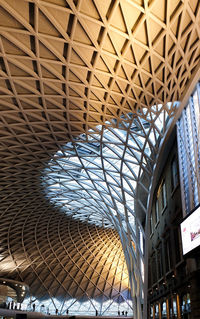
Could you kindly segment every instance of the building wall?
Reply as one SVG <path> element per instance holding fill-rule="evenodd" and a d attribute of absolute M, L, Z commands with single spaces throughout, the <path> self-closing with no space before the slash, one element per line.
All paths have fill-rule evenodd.
<path fill-rule="evenodd" d="M 177 130 L 178 148 L 180 168 L 181 183 L 182 199 L 182 206 L 185 214 L 187 214 L 200 203 L 200 137 L 200 82 L 197 84 L 195 89 L 182 113 L 181 117 L 177 122 Z"/>
<path fill-rule="evenodd" d="M 183 220 L 200 202 L 200 148 L 199 144 L 200 138 L 200 123 L 199 119 L 200 109 L 200 85 L 198 82 L 196 87 L 180 117 L 177 123 L 177 131 L 172 133 L 169 146 L 165 149 L 163 157 L 158 166 L 159 174 L 154 192 L 152 206 L 151 215 L 149 247 L 149 271 L 148 294 L 148 302 L 149 318 L 179 318 L 184 318 L 195 319 L 200 318 L 200 247 L 183 256 L 180 229 L 180 224 Z"/>
<path fill-rule="evenodd" d="M 182 210 L 180 184 L 178 169 L 178 160 L 176 136 L 173 135 L 171 145 L 164 153 L 161 165 L 163 166 L 162 172 L 159 177 L 154 193 L 151 216 L 151 233 L 149 243 L 149 272 L 148 295 L 149 318 L 188 318 L 188 314 L 190 310 L 190 282 L 187 268 L 187 264 L 183 257 L 182 252 L 180 228 L 180 224 L 183 215 Z"/>

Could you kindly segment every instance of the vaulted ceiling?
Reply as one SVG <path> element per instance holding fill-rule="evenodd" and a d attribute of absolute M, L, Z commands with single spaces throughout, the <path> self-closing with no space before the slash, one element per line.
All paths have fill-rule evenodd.
<path fill-rule="evenodd" d="M 1 216 L 2 220 L 0 236 L 0 269 L 5 275 L 26 281 L 38 298 L 46 295 L 57 298 L 61 296 L 79 298 L 82 293 L 90 299 L 102 294 L 106 300 L 121 296 L 126 300 L 128 283 L 124 291 L 123 280 L 127 280 L 127 272 L 119 238 L 115 230 L 102 228 L 106 216 L 108 225 L 117 229 L 121 239 L 124 235 L 119 231 L 125 221 L 134 216 L 135 187 L 144 171 L 151 175 L 158 140 L 162 137 L 166 129 L 166 121 L 174 116 L 182 95 L 199 63 L 200 45 L 200 4 L 198 0 L 148 0 L 0 0 L 0 176 Z M 98 227 L 86 225 L 90 218 L 82 216 L 98 215 Z M 63 165 L 56 159 L 60 156 L 62 161 L 74 162 L 73 167 Z M 120 271 L 121 279 L 116 285 L 112 274 Z M 44 187 L 44 183 L 51 186 L 49 197 Z M 59 202 L 57 206 L 55 188 L 59 188 Z M 102 257 L 99 256 L 101 246 L 96 244 L 96 237 L 102 244 Z M 85 220 L 84 224 L 73 219 L 73 214 L 76 219 Z M 90 204 L 79 202 L 79 196 Z M 101 279 L 92 281 L 96 273 Z M 68 176 L 67 182 L 63 182 L 63 175 Z M 68 202 L 67 216 L 64 201 Z M 133 221 L 128 224 L 130 234 Z M 71 193 L 77 193 L 74 201 Z M 121 169 L 125 162 L 127 170 Z M 86 257 L 90 250 L 92 258 Z M 112 261 L 116 253 L 116 264 Z M 81 172 L 82 182 L 78 181 Z M 106 170 L 111 171 L 108 178 Z M 104 258 L 111 254 L 112 258 Z M 75 207 L 75 212 L 69 213 Z M 96 177 L 91 175 L 92 170 Z"/>

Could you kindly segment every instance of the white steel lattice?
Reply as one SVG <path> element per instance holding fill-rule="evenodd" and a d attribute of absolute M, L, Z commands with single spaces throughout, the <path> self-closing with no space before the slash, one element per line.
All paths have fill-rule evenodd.
<path fill-rule="evenodd" d="M 102 126 L 98 125 L 95 129 L 91 129 L 88 135 L 83 134 L 69 142 L 58 151 L 50 160 L 43 173 L 44 186 L 46 189 L 46 196 L 54 203 L 58 204 L 69 215 L 84 221 L 105 227 L 111 227 L 118 223 L 118 218 L 123 225 L 128 220 L 134 231 L 135 219 L 134 203 L 136 196 L 136 186 L 144 171 L 151 176 L 156 153 L 155 147 L 164 132 L 165 126 L 164 120 L 167 118 L 166 110 L 161 105 L 152 108 L 145 120 L 141 118 L 132 118 L 131 114 L 121 121 L 120 126 L 116 127 L 115 122 Z M 156 118 L 152 125 L 152 118 Z M 144 191 L 149 191 L 144 186 Z"/>

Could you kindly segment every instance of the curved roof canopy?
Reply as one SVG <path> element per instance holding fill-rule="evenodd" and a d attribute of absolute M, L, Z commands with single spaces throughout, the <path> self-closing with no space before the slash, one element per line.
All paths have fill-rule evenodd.
<path fill-rule="evenodd" d="M 117 296 L 126 301 L 128 285 L 123 291 L 123 271 L 127 272 L 125 261 L 119 269 L 121 276 L 117 287 L 109 274 L 115 265 L 110 260 L 110 268 L 96 261 L 95 242 L 92 238 L 94 232 L 114 236 L 119 244 L 119 257 L 123 248 L 130 277 L 131 294 L 140 302 L 143 292 L 143 274 L 141 266 L 143 260 L 142 239 L 144 232 L 140 219 L 146 212 L 146 206 L 137 196 L 137 183 L 148 194 L 147 184 L 142 184 L 141 176 L 145 173 L 150 180 L 158 149 L 158 144 L 167 130 L 168 124 L 176 113 L 182 95 L 198 66 L 200 49 L 200 5 L 198 0 L 173 1 L 157 0 L 20 0 L 0 0 L 0 139 L 1 177 L 0 181 L 2 222 L 1 229 L 0 268 L 6 276 L 26 281 L 38 299 L 44 300 L 44 296 L 49 295 L 57 308 L 55 299 L 71 299 L 70 306 L 83 294 L 95 310 L 95 298 L 100 295 L 94 291 L 100 289 L 105 302 L 104 312 Z M 71 226 L 78 237 L 81 220 L 89 236 L 81 235 L 82 245 L 79 251 L 79 238 L 71 236 Z M 85 259 L 88 238 L 92 239 L 93 260 Z M 100 282 L 92 276 L 96 271 L 105 275 Z M 67 253 L 67 244 L 74 252 L 65 259 L 63 255 Z M 141 211 L 139 217 L 134 208 L 136 202 Z M 66 228 L 60 231 L 61 219 Z M 61 251 L 55 242 L 62 242 Z M 63 241 L 64 233 L 70 242 Z M 53 234 L 53 226 L 58 230 Z M 67 287 L 65 280 L 71 283 Z M 66 309 L 62 303 L 61 309 Z"/>

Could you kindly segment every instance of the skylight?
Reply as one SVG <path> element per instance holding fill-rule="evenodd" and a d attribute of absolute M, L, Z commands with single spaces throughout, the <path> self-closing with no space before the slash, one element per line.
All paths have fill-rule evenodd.
<path fill-rule="evenodd" d="M 161 104 L 157 106 L 153 106 L 146 119 L 141 117 L 134 117 L 133 114 L 128 114 L 127 118 L 123 118 L 118 127 L 112 127 L 112 123 L 107 123 L 103 126 L 99 125 L 90 131 L 88 135 L 82 134 L 66 144 L 52 157 L 44 171 L 44 176 L 43 181 L 47 198 L 54 204 L 62 209 L 67 214 L 77 219 L 101 226 L 114 227 L 113 222 L 117 222 L 116 217 L 127 221 L 127 215 L 129 224 L 134 227 L 134 205 L 137 183 L 150 159 L 153 155 L 153 151 L 158 140 L 162 136 L 168 114 Z"/>

